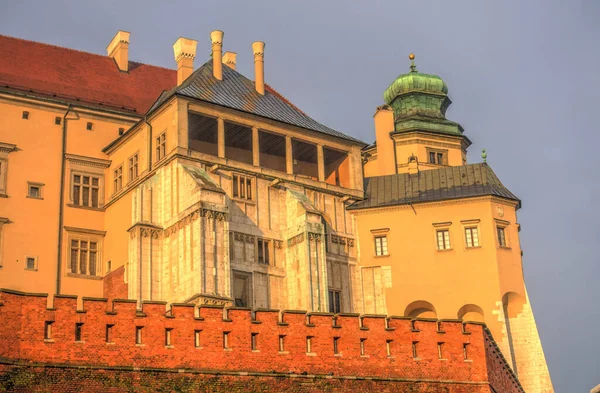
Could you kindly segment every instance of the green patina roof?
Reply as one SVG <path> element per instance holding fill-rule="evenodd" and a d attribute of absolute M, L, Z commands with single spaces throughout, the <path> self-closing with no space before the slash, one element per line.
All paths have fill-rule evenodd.
<path fill-rule="evenodd" d="M 394 110 L 395 126 L 395 132 L 423 131 L 453 135 L 462 136 L 463 129 L 459 124 L 446 119 L 445 113 L 451 102 L 448 96 L 448 88 L 445 82 L 438 76 L 429 74 L 419 73 L 413 61 L 411 65 L 411 71 L 397 77 L 384 93 L 384 101 Z M 411 59 L 415 57 L 411 55 Z"/>

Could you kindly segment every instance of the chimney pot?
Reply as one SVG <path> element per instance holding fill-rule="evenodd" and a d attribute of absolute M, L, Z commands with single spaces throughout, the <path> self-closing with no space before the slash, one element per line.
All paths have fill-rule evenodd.
<path fill-rule="evenodd" d="M 193 72 L 193 65 L 196 54 L 197 40 L 181 37 L 173 44 L 174 56 L 175 60 L 177 63 L 177 86 L 181 85 Z"/>
<path fill-rule="evenodd" d="M 128 72 L 128 49 L 130 41 L 130 33 L 128 32 L 119 30 L 113 38 L 107 47 L 107 55 L 115 61 L 120 71 Z"/>
<path fill-rule="evenodd" d="M 265 43 L 260 41 L 252 43 L 253 55 L 254 53 L 255 77 L 255 89 L 259 94 L 264 95 L 264 53 Z"/>
<path fill-rule="evenodd" d="M 213 70 L 213 74 L 216 79 L 222 80 L 222 47 L 223 43 L 224 31 L 216 30 L 211 32 L 210 36 L 212 44 Z"/>
<path fill-rule="evenodd" d="M 223 53 L 222 61 L 224 64 L 234 70 L 236 69 L 236 61 L 237 53 L 235 52 L 228 52 L 230 51 Z"/>

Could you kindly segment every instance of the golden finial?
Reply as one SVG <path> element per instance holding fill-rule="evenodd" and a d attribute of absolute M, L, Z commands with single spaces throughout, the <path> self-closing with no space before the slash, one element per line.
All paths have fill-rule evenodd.
<path fill-rule="evenodd" d="M 417 72 L 416 66 L 414 62 L 415 57 L 416 56 L 412 53 L 409 54 L 409 58 L 411 61 L 411 67 L 410 65 L 411 72 Z"/>

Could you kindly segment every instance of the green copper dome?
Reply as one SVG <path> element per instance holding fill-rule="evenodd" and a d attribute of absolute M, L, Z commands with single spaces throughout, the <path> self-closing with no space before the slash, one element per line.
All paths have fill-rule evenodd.
<path fill-rule="evenodd" d="M 411 61 L 410 72 L 397 77 L 384 93 L 384 101 L 394 112 L 395 132 L 421 131 L 457 135 L 462 135 L 463 130 L 459 124 L 446 119 L 445 113 L 451 102 L 448 96 L 448 88 L 444 81 L 438 76 L 418 72 L 414 63 L 414 55 L 412 54 L 408 57 Z"/>
<path fill-rule="evenodd" d="M 412 92 L 417 92 L 439 94 L 447 94 L 448 90 L 447 86 L 443 80 L 439 76 L 428 74 L 418 73 L 416 69 L 405 74 L 398 76 L 394 82 L 388 87 L 384 93 L 384 99 L 387 104 L 390 104 L 397 96 Z"/>

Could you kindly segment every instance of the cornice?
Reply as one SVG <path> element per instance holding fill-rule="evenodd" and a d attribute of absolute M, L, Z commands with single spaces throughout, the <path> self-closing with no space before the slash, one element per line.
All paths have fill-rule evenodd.
<path fill-rule="evenodd" d="M 423 208 L 443 206 L 470 204 L 476 202 L 489 202 L 498 203 L 510 206 L 514 208 L 518 206 L 517 202 L 509 199 L 505 199 L 494 196 L 483 196 L 481 197 L 475 197 L 455 199 L 432 202 L 425 202 L 410 204 L 397 205 L 377 207 L 357 209 L 352 209 L 348 211 L 355 215 L 365 215 L 377 212 L 381 212 L 399 210 L 410 210 L 416 207 Z"/>
<path fill-rule="evenodd" d="M 97 158 L 83 156 L 71 154 L 65 154 L 65 159 L 70 162 L 80 165 L 101 168 L 109 168 L 111 164 L 111 161 Z"/>
<path fill-rule="evenodd" d="M 64 226 L 64 229 L 68 232 L 79 233 L 98 236 L 105 237 L 106 233 L 106 231 L 81 228 L 76 227 Z"/>
<path fill-rule="evenodd" d="M 10 153 L 17 150 L 17 146 L 15 144 L 11 144 L 3 142 L 0 142 L 0 153 Z"/>

